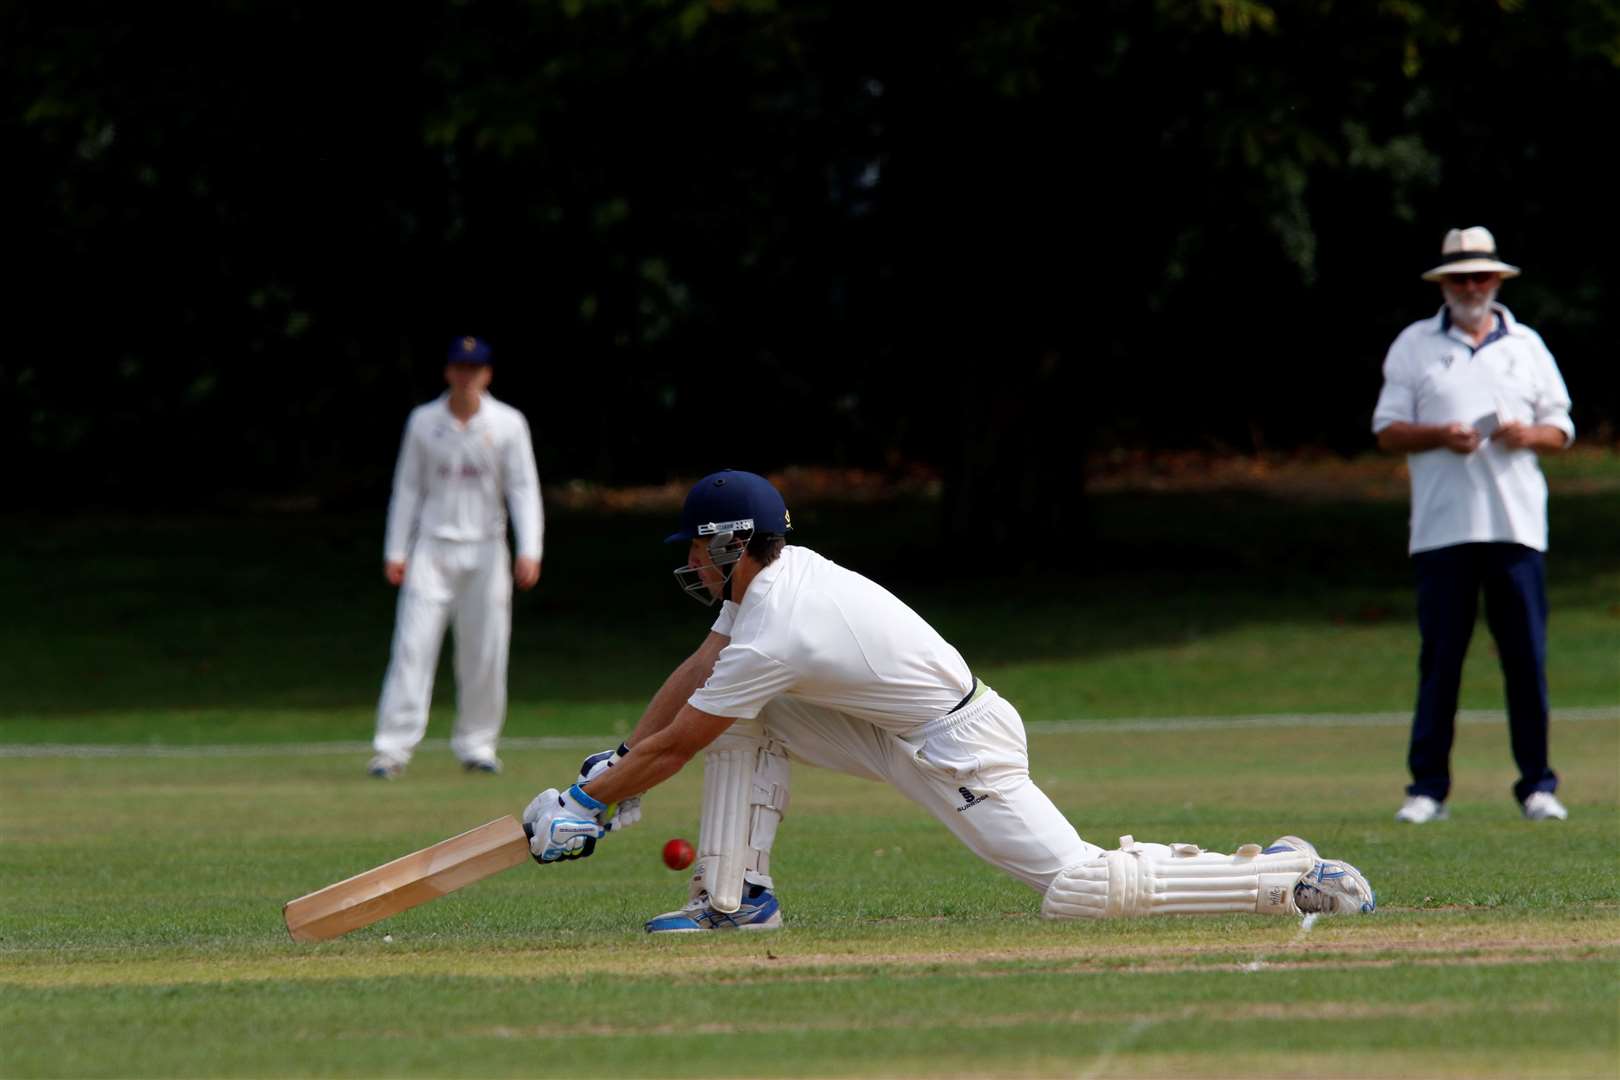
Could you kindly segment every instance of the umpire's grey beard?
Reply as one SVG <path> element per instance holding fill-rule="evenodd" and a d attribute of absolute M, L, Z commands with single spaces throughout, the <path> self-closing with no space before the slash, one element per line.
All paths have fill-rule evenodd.
<path fill-rule="evenodd" d="M 1492 315 L 1492 307 L 1498 291 L 1493 290 L 1489 293 L 1478 297 L 1446 297 L 1446 303 L 1453 323 L 1468 331 L 1476 331 L 1487 324 Z"/>

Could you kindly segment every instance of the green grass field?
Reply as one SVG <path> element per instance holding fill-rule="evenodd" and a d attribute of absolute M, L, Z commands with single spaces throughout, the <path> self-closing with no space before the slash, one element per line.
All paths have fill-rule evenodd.
<path fill-rule="evenodd" d="M 1363 868 L 1380 893 L 1380 911 L 1358 919 L 1172 918 L 1080 925 L 1042 922 L 1037 895 L 977 862 L 922 813 L 878 786 L 801 768 L 774 863 L 788 924 L 776 934 L 649 940 L 640 922 L 684 899 L 684 876 L 662 868 L 657 851 L 670 835 L 695 837 L 700 771 L 692 767 L 649 797 L 643 826 L 604 842 L 597 857 L 566 867 L 523 866 L 331 944 L 294 945 L 279 921 L 283 901 L 521 807 L 629 725 L 663 673 L 700 639 L 707 619 L 669 583 L 657 516 L 554 515 L 543 587 L 518 605 L 510 736 L 561 740 L 507 750 L 503 776 L 465 777 L 440 745 L 391 785 L 360 774 L 391 621 L 391 595 L 376 577 L 380 519 L 0 520 L 0 593 L 14 599 L 0 645 L 0 1068 L 4 1076 L 1615 1076 L 1620 1048 L 1620 468 L 1602 461 L 1554 474 L 1553 631 L 1554 758 L 1571 821 L 1526 824 L 1512 803 L 1505 723 L 1477 717 L 1459 729 L 1452 822 L 1417 829 L 1395 825 L 1417 645 L 1403 551 L 1404 503 L 1379 497 L 1289 498 L 1253 491 L 1098 494 L 1081 566 L 1063 576 L 1017 576 L 922 545 L 931 507 L 895 505 L 858 533 L 836 505 L 794 509 L 805 542 L 883 580 L 937 623 L 1031 721 L 1033 774 L 1088 838 L 1109 846 L 1119 834 L 1226 849 L 1293 831 Z M 1500 689 L 1483 626 L 1467 671 L 1464 707 L 1499 711 Z M 451 695 L 443 677 L 431 735 L 447 735 Z M 1142 718 L 1203 718 L 1174 727 Z"/>

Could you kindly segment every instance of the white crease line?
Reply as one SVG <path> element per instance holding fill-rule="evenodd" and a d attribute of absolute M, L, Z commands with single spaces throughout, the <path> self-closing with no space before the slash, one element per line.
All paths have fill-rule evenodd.
<path fill-rule="evenodd" d="M 1159 1022 L 1156 1018 L 1143 1017 L 1134 1021 L 1114 1039 L 1106 1043 L 1101 1047 L 1085 1072 L 1078 1075 L 1077 1080 L 1093 1080 L 1104 1075 L 1112 1064 L 1114 1058 L 1121 1052 L 1127 1050 L 1141 1039 L 1145 1033 Z"/>
<path fill-rule="evenodd" d="M 1053 734 L 1345 727 L 1403 727 L 1411 723 L 1409 713 L 1371 713 L 1363 714 L 1268 714 L 1244 716 L 1148 718 L 1028 722 L 1025 727 L 1031 734 Z M 372 752 L 370 742 L 335 741 L 307 743 L 217 745 L 65 744 L 61 743 L 0 744 L 0 758 L 243 758 L 273 756 L 361 755 Z M 620 734 L 590 736 L 516 737 L 501 740 L 503 750 L 557 750 L 602 749 L 622 739 Z M 1554 723 L 1620 720 L 1620 706 L 1556 710 L 1553 715 Z M 1458 713 L 1458 724 L 1505 723 L 1505 713 L 1491 710 L 1466 710 Z M 448 750 L 448 739 L 425 739 L 420 746 L 427 751 Z"/>
<path fill-rule="evenodd" d="M 1266 714 L 1243 716 L 1226 716 L 1147 718 L 1108 720 L 1038 721 L 1026 723 L 1026 731 L 1037 734 L 1172 731 L 1200 729 L 1216 730 L 1287 728 L 1362 727 L 1408 726 L 1411 722 L 1412 713 L 1329 714 Z M 1552 722 L 1620 720 L 1620 705 L 1607 707 L 1558 709 L 1552 713 Z M 1457 715 L 1458 724 L 1506 723 L 1505 712 L 1492 710 L 1461 710 Z"/>
<path fill-rule="evenodd" d="M 1303 915 L 1298 930 L 1293 939 L 1284 945 L 1278 952 L 1294 950 L 1302 944 L 1318 919 L 1318 913 L 1313 912 Z M 1247 973 L 1257 972 L 1268 966 L 1268 962 L 1265 958 L 1267 954 L 1263 952 L 1257 954 L 1252 962 L 1242 965 L 1241 970 Z"/>
<path fill-rule="evenodd" d="M 128 744 L 0 744 L 0 758 L 237 758 L 285 756 L 364 755 L 373 752 L 370 742 L 346 741 L 310 743 L 172 746 Z M 517 737 L 501 740 L 501 750 L 552 750 L 603 749 L 623 738 L 619 735 L 597 736 Z M 433 751 L 449 750 L 449 739 L 424 739 L 418 750 Z"/>

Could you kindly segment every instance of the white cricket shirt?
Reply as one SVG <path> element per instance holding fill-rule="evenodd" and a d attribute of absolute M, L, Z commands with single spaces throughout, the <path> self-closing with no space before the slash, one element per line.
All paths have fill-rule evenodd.
<path fill-rule="evenodd" d="M 1456 421 L 1479 426 L 1482 432 L 1509 420 L 1557 427 L 1573 440 L 1569 393 L 1553 358 L 1536 332 L 1517 322 L 1504 306 L 1493 305 L 1499 321 L 1496 334 L 1476 351 L 1467 335 L 1450 325 L 1446 310 L 1406 328 L 1392 344 L 1383 367 L 1384 381 L 1371 424 L 1375 434 L 1395 422 L 1444 424 Z M 1412 502 L 1409 551 L 1413 553 L 1469 542 L 1513 542 L 1544 552 L 1547 546 L 1546 484 L 1534 450 L 1509 450 L 1489 438 L 1472 454 L 1460 455 L 1443 448 L 1408 454 Z"/>
<path fill-rule="evenodd" d="M 543 515 L 539 482 L 528 424 L 520 412 L 484 393 L 478 410 L 464 426 L 450 413 L 448 393 L 413 410 L 407 421 L 396 468 L 385 536 L 385 561 L 405 561 L 414 536 L 461 542 L 506 539 L 507 505 L 510 501 L 518 557 L 541 558 L 543 548 Z"/>
<path fill-rule="evenodd" d="M 972 690 L 973 676 L 960 654 L 923 619 L 883 587 L 803 547 L 789 546 L 752 580 L 740 604 L 726 602 L 712 629 L 732 640 L 719 654 L 712 676 L 690 699 L 692 707 L 720 717 L 751 718 L 780 694 L 865 719 L 876 726 L 903 734 L 949 713 Z"/>

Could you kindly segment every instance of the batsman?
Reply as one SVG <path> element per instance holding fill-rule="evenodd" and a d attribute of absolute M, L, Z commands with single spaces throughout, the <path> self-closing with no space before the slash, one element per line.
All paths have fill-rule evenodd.
<path fill-rule="evenodd" d="M 701 646 L 666 678 L 625 744 L 587 759 L 575 784 L 539 793 L 524 811 L 534 856 L 544 864 L 587 856 L 604 834 L 636 823 L 642 796 L 701 753 L 705 756 L 698 859 L 685 906 L 647 921 L 649 933 L 773 929 L 783 922 L 770 856 L 789 805 L 793 765 L 815 766 L 890 785 L 938 819 L 974 854 L 1043 894 L 1042 915 L 1056 919 L 1187 913 L 1367 913 L 1375 909 L 1375 894 L 1363 875 L 1347 863 L 1321 858 L 1311 844 L 1292 836 L 1222 855 L 1187 844 L 1138 843 L 1126 836 L 1113 851 L 1085 841 L 1031 778 L 1023 721 L 1014 706 L 973 675 L 965 660 L 927 622 L 883 587 L 801 546 L 786 544 L 792 521 L 782 497 L 769 481 L 753 473 L 726 469 L 699 480 L 685 499 L 679 529 L 666 540 L 687 546 L 686 564 L 674 572 L 684 591 L 720 611 Z"/>

